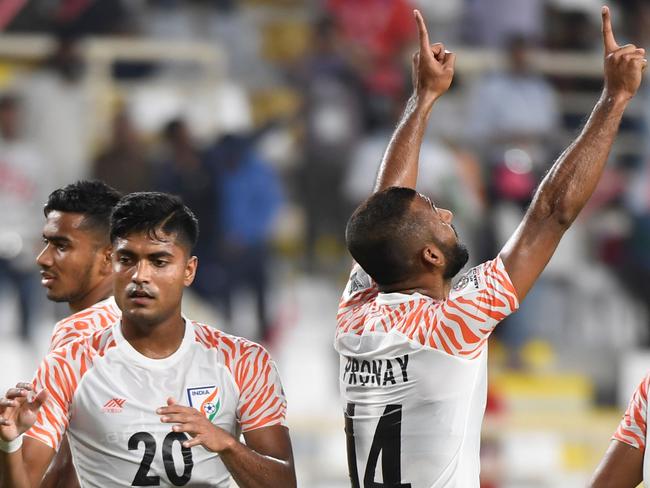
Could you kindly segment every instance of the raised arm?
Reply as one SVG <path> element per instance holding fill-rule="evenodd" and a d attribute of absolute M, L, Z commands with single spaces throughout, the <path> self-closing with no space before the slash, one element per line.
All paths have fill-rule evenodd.
<path fill-rule="evenodd" d="M 413 92 L 407 104 L 401 119 L 390 141 L 379 170 L 375 187 L 375 192 L 394 186 L 416 188 L 420 148 L 434 102 L 449 89 L 454 73 L 455 55 L 445 49 L 441 43 L 431 45 L 424 21 L 419 11 L 414 11 L 419 34 L 419 51 L 413 56 Z"/>
<path fill-rule="evenodd" d="M 4 398 L 0 399 L 0 488 L 34 488 L 39 486 L 42 478 L 55 452 L 52 448 L 34 439 L 26 437 L 23 445 L 23 434 L 35 423 L 38 412 L 47 398 L 47 391 L 41 390 L 38 394 L 34 393 L 32 385 L 28 383 L 18 383 L 16 387 L 8 390 Z"/>
<path fill-rule="evenodd" d="M 541 183 L 523 220 L 500 254 L 520 299 L 524 298 L 552 256 L 563 234 L 571 225 L 592 194 L 601 176 L 625 109 L 639 87 L 647 61 L 644 57 L 645 51 L 630 44 L 619 47 L 615 40 L 612 30 L 608 7 L 602 7 L 602 31 L 604 43 L 604 89 L 582 132 L 557 160 Z"/>

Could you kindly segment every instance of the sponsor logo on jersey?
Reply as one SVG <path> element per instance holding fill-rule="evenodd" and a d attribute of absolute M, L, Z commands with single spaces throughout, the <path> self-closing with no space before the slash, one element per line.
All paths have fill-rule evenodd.
<path fill-rule="evenodd" d="M 460 291 L 467 287 L 470 283 L 476 290 L 480 289 L 483 285 L 481 276 L 477 269 L 478 268 L 473 268 L 463 275 L 453 288 L 454 291 Z"/>
<path fill-rule="evenodd" d="M 189 405 L 192 407 L 197 409 L 207 417 L 209 421 L 213 421 L 220 409 L 221 405 L 220 399 L 218 398 L 219 388 L 213 385 L 212 386 L 208 386 L 189 388 L 187 390 Z"/>
<path fill-rule="evenodd" d="M 106 402 L 102 408 L 103 413 L 121 413 L 123 410 L 125 402 L 126 404 L 126 399 L 112 398 Z"/>

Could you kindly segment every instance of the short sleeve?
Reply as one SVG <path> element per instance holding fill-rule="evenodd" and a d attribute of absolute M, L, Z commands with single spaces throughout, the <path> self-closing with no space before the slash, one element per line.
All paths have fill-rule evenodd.
<path fill-rule="evenodd" d="M 630 401 L 619 426 L 614 435 L 613 439 L 644 451 L 646 443 L 647 407 L 648 385 L 650 381 L 650 375 L 647 375 L 639 385 L 633 395 Z"/>
<path fill-rule="evenodd" d="M 68 347 L 49 354 L 43 361 L 38 369 L 33 382 L 35 391 L 48 390 L 48 398 L 38 413 L 35 424 L 27 431 L 26 435 L 42 442 L 57 451 L 62 439 L 62 437 L 69 425 L 69 412 L 73 393 L 77 384 L 76 376 L 73 371 L 74 367 L 70 364 L 69 357 L 72 349 Z"/>
<path fill-rule="evenodd" d="M 429 312 L 423 323 L 426 331 L 422 334 L 430 347 L 444 350 L 450 354 L 470 358 L 479 356 L 488 338 L 498 323 L 517 310 L 519 304 L 515 289 L 500 257 L 470 269 L 459 279 L 446 300 Z"/>
<path fill-rule="evenodd" d="M 353 267 L 349 278 L 339 304 L 339 314 L 344 313 L 353 309 L 357 308 L 378 295 L 378 288 L 376 284 L 368 274 L 362 269 L 360 265 L 356 264 Z"/>
<path fill-rule="evenodd" d="M 286 410 L 287 404 L 277 367 L 266 350 L 257 344 L 241 345 L 241 353 L 234 366 L 234 374 L 236 382 L 240 390 L 240 396 L 237 409 L 237 416 L 243 432 L 274 425 L 286 425 Z"/>

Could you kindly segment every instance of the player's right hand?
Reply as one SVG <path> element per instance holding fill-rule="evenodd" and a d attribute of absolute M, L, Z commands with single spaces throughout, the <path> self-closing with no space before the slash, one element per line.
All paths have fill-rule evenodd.
<path fill-rule="evenodd" d="M 428 33 L 421 13 L 415 9 L 414 14 L 418 28 L 419 38 L 419 50 L 413 57 L 413 81 L 415 93 L 419 96 L 436 99 L 448 90 L 453 79 L 455 62 L 455 54 L 445 50 L 443 43 L 430 44 Z"/>
<path fill-rule="evenodd" d="M 0 399 L 0 439 L 6 442 L 12 441 L 25 432 L 35 423 L 37 416 L 39 410 L 47 399 L 48 394 L 46 390 L 42 390 L 35 395 L 33 386 L 29 383 L 18 383 L 15 388 L 12 388 L 7 391 L 4 397 Z"/>
<path fill-rule="evenodd" d="M 645 58 L 645 50 L 632 44 L 628 44 L 624 46 L 619 46 L 615 39 L 612 28 L 609 7 L 602 7 L 602 31 L 604 46 L 604 52 L 605 90 L 609 96 L 629 100 L 635 95 L 640 85 L 643 72 L 648 64 Z"/>

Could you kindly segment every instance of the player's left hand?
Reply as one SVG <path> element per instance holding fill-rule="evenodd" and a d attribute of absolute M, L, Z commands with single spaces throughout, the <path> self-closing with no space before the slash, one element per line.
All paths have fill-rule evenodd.
<path fill-rule="evenodd" d="M 219 453 L 228 449 L 236 440 L 231 434 L 213 424 L 200 412 L 194 408 L 177 404 L 173 398 L 167 398 L 167 405 L 156 410 L 156 413 L 161 416 L 161 422 L 166 423 L 173 423 L 172 432 L 188 433 L 192 438 L 182 443 L 183 446 L 189 448 L 200 445 L 212 452 Z"/>

